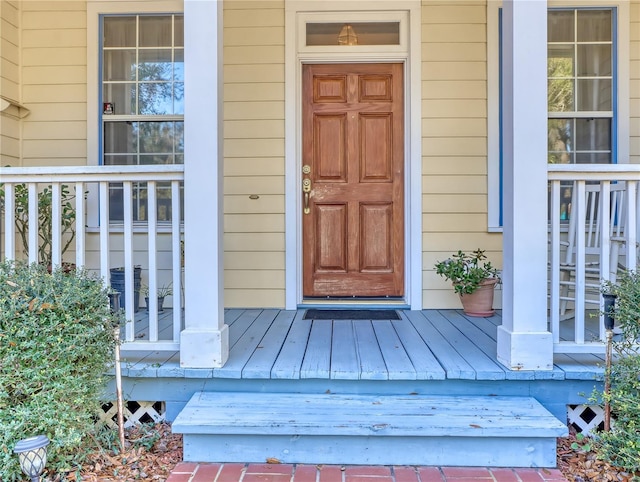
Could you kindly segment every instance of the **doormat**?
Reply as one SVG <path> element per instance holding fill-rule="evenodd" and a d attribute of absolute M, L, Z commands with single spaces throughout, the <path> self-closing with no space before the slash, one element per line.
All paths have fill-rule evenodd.
<path fill-rule="evenodd" d="M 385 309 L 360 309 L 346 310 L 324 309 L 308 309 L 302 319 L 329 320 L 400 320 L 400 317 L 395 310 Z"/>

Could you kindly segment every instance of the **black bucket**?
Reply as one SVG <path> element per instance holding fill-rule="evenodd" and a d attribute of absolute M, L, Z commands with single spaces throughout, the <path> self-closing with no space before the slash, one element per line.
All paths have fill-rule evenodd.
<path fill-rule="evenodd" d="M 124 268 L 112 268 L 110 271 L 110 286 L 116 291 L 120 293 L 120 308 L 125 309 L 126 304 L 125 281 L 125 272 Z M 139 306 L 141 283 L 141 266 L 134 266 L 134 312 L 138 312 Z"/>

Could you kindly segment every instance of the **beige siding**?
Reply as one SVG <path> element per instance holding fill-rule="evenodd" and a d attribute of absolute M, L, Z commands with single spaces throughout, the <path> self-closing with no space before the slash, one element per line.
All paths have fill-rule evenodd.
<path fill-rule="evenodd" d="M 79 1 L 30 1 L 22 2 L 22 66 L 23 72 L 22 101 L 31 110 L 31 114 L 23 120 L 23 162 L 25 166 L 50 165 L 86 165 L 87 139 L 86 108 L 87 92 L 86 3 Z"/>
<path fill-rule="evenodd" d="M 635 163 L 640 163 L 640 0 L 633 0 L 630 7 L 630 93 L 630 116 L 631 116 L 629 129 L 630 135 L 630 162 Z"/>
<path fill-rule="evenodd" d="M 20 11 L 18 2 L 12 1 L 1 1 L 0 6 L 0 95 L 7 101 L 20 102 L 20 96 L 19 87 L 20 83 L 19 68 L 20 56 L 19 52 L 20 46 L 19 21 Z M 8 106 L 0 115 L 0 165 L 20 165 L 20 131 L 19 110 L 14 106 Z"/>
<path fill-rule="evenodd" d="M 284 232 L 284 1 L 256 1 L 226 0 L 224 8 L 224 87 L 225 239 L 225 307 L 283 307 L 285 291 Z"/>
<path fill-rule="evenodd" d="M 459 307 L 459 301 L 450 288 L 432 269 L 435 262 L 445 258 L 458 249 L 469 250 L 481 248 L 500 266 L 502 235 L 487 233 L 487 57 L 486 2 L 473 0 L 453 2 L 424 0 L 422 10 L 422 70 L 423 216 L 423 302 L 425 307 Z"/>

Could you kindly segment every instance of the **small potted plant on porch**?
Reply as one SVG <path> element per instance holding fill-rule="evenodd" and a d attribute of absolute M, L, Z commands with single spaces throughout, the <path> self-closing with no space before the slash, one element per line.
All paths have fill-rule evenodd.
<path fill-rule="evenodd" d="M 165 297 L 173 295 L 171 285 L 163 285 L 157 288 L 158 312 L 163 312 L 164 310 L 163 305 Z M 149 303 L 149 287 L 146 285 L 142 285 L 141 291 L 143 293 L 146 305 L 146 310 L 149 311 L 150 304 Z"/>
<path fill-rule="evenodd" d="M 449 258 L 435 264 L 436 273 L 451 281 L 455 292 L 459 294 L 465 314 L 472 316 L 490 316 L 494 314 L 493 305 L 494 288 L 500 281 L 499 271 L 488 260 L 483 250 L 478 249 L 470 253 L 466 253 L 460 250 Z"/>

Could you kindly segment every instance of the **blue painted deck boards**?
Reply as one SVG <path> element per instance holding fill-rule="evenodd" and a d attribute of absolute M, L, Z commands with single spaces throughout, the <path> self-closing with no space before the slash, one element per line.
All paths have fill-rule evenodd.
<path fill-rule="evenodd" d="M 207 378 L 236 380 L 251 379 L 295 380 L 306 379 L 333 380 L 406 381 L 431 380 L 519 381 L 538 380 L 597 380 L 602 378 L 604 364 L 601 355 L 556 355 L 554 370 L 518 372 L 506 369 L 496 359 L 496 331 L 501 321 L 499 313 L 489 318 L 468 317 L 456 310 L 400 311 L 401 320 L 303 320 L 304 310 L 229 309 L 225 311 L 225 321 L 229 326 L 230 358 L 224 367 L 213 369 L 187 369 L 179 367 L 179 354 L 172 352 L 122 352 L 122 374 L 127 378 Z M 169 308 L 161 315 L 167 324 L 172 321 L 172 312 Z M 142 309 L 135 319 L 143 321 L 145 315 Z M 137 329 L 144 340 L 145 327 L 140 323 L 142 327 Z"/>

